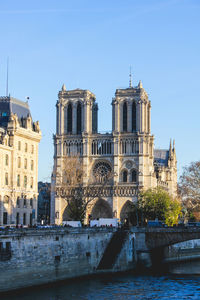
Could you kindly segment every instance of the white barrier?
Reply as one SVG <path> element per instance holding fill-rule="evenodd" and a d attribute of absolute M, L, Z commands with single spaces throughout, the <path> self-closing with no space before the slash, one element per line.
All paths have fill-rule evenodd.
<path fill-rule="evenodd" d="M 90 227 L 96 227 L 94 226 L 99 227 L 104 226 L 117 227 L 118 225 L 118 219 L 116 218 L 101 218 L 98 220 L 91 220 L 90 223 Z"/>
<path fill-rule="evenodd" d="M 62 223 L 63 225 L 67 225 L 73 227 L 82 227 L 82 225 L 80 221 L 63 221 Z"/>

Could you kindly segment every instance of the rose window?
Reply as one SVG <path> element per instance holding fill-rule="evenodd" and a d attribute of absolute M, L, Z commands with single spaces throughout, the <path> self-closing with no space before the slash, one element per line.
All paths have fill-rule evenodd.
<path fill-rule="evenodd" d="M 112 170 L 110 165 L 108 163 L 104 162 L 98 162 L 95 166 L 93 170 L 93 173 L 97 181 L 102 182 L 109 178 L 109 176 Z"/>

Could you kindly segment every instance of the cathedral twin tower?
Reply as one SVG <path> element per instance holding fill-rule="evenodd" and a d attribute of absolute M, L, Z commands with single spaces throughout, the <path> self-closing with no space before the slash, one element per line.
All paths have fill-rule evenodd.
<path fill-rule="evenodd" d="M 107 185 L 100 198 L 93 200 L 88 208 L 88 212 L 94 219 L 100 217 L 116 217 L 122 220 L 126 217 L 132 205 L 137 200 L 138 190 L 161 186 L 174 196 L 176 193 L 177 177 L 175 148 L 170 146 L 170 150 L 154 150 L 154 138 L 151 134 L 151 104 L 141 82 L 136 87 L 129 86 L 129 88 L 116 90 L 115 97 L 112 101 L 112 133 L 108 133 L 104 134 L 98 133 L 98 108 L 94 94 L 87 90 L 78 89 L 67 91 L 64 84 L 58 95 L 57 107 L 56 130 L 56 134 L 54 137 L 54 167 L 52 179 L 53 189 L 51 211 L 51 222 L 58 224 L 67 219 L 67 203 L 62 195 L 59 191 L 60 186 L 59 177 L 55 174 L 61 174 L 63 169 L 63 161 L 67 155 L 78 155 L 82 158 L 83 168 L 85 172 L 84 183 L 85 187 L 91 179 L 102 182 L 103 178 L 111 171 L 114 175 L 112 182 Z"/>
<path fill-rule="evenodd" d="M 78 89 L 71 91 L 67 91 L 65 85 L 63 85 L 62 90 L 59 94 L 59 100 L 57 104 L 57 134 L 68 134 L 97 133 L 97 122 L 98 114 L 97 116 L 98 106 L 94 94 L 87 90 L 82 90 Z M 121 89 L 116 90 L 116 96 L 112 102 L 112 131 L 116 133 L 135 132 L 150 133 L 150 111 L 151 107 L 150 102 L 141 82 L 139 82 L 137 89 L 130 88 L 129 93 L 123 94 Z M 135 98 L 133 98 L 133 91 L 139 92 L 139 95 L 135 92 Z M 127 99 L 123 99 L 125 95 Z"/>

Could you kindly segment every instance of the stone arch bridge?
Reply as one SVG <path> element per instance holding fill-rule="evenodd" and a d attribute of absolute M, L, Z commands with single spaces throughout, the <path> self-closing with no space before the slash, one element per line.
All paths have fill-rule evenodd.
<path fill-rule="evenodd" d="M 190 240 L 196 239 L 200 239 L 200 228 L 196 227 L 186 227 L 180 228 L 176 227 L 178 228 L 137 228 L 132 230 L 135 234 L 136 239 L 135 240 L 136 245 L 136 250 L 140 252 L 148 252 L 157 248 L 165 247 L 178 243 Z"/>

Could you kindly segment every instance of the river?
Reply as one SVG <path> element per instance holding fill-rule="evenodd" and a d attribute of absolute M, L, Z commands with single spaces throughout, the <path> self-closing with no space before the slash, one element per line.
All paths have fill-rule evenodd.
<path fill-rule="evenodd" d="M 200 276 L 185 276 L 163 275 L 158 276 L 146 275 L 136 275 L 128 273 L 128 274 L 107 275 L 94 278 L 87 278 L 79 280 L 69 281 L 51 285 L 52 286 L 27 289 L 11 295 L 0 297 L 1 300 L 88 300 L 107 300 L 152 299 L 200 299 Z"/>

